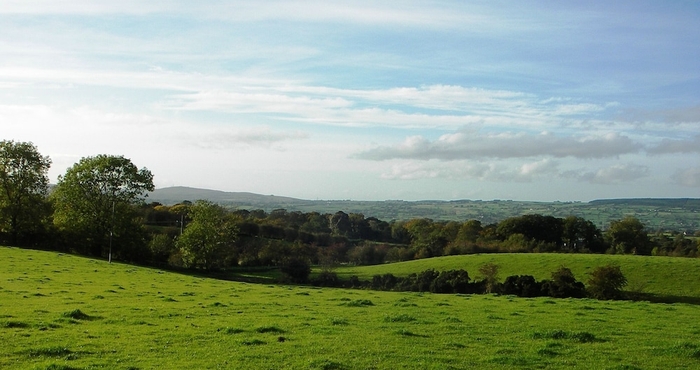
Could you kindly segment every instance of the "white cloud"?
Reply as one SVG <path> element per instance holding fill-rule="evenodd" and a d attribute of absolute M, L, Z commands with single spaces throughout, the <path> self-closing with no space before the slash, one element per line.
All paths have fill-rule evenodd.
<path fill-rule="evenodd" d="M 573 175 L 578 178 L 578 179 L 592 183 L 601 184 L 616 184 L 634 181 L 649 175 L 649 168 L 646 166 L 628 163 L 629 164 L 620 164 L 600 169 L 594 172 L 590 172 Z"/>
<path fill-rule="evenodd" d="M 269 0 L 264 2 L 239 0 L 234 2 L 215 0 L 194 4 L 189 1 L 163 0 L 155 2 L 146 2 L 135 0 L 123 0 L 115 2 L 109 2 L 86 0 L 69 0 L 58 2 L 51 0 L 5 0 L 0 8 L 0 14 L 102 15 L 115 14 L 143 15 L 154 14 L 169 14 L 188 15 L 203 19 L 214 19 L 232 22 L 254 22 L 277 21 L 372 25 L 385 27 L 389 25 L 396 26 L 442 29 L 452 28 L 471 29 L 477 32 L 498 31 L 515 27 L 522 29 L 531 28 L 537 23 L 525 22 L 517 17 L 494 17 L 475 4 L 466 8 L 457 3 L 446 3 L 439 6 L 419 1 L 404 1 L 399 8 L 392 2 L 382 2 L 358 0 L 341 2 Z"/>
<path fill-rule="evenodd" d="M 204 133 L 190 134 L 182 138 L 183 141 L 199 148 L 209 148 L 222 149 L 236 147 L 243 145 L 252 146 L 271 147 L 272 145 L 292 141 L 308 139 L 310 134 L 300 131 L 274 131 L 267 127 L 262 126 L 246 129 L 217 128 Z M 283 149 L 282 147 L 276 146 L 275 149 Z"/>
<path fill-rule="evenodd" d="M 530 182 L 540 177 L 558 174 L 558 162 L 545 159 L 537 162 L 529 162 L 514 166 L 510 163 L 500 162 L 474 162 L 470 161 L 440 162 L 428 162 L 406 161 L 392 165 L 391 170 L 382 174 L 382 179 L 399 180 L 412 180 L 427 179 L 474 180 L 504 182 Z"/>
<path fill-rule="evenodd" d="M 413 136 L 406 139 L 403 143 L 393 146 L 380 146 L 358 153 L 356 157 L 362 159 L 374 160 L 403 159 L 417 159 L 424 160 L 435 159 L 448 161 L 452 160 L 482 158 L 522 158 L 546 156 L 560 158 L 566 157 L 585 158 L 607 158 L 636 152 L 641 149 L 641 145 L 633 141 L 628 137 L 612 133 L 602 136 L 566 137 L 554 135 L 546 132 L 536 135 L 520 133 L 481 134 L 477 132 L 460 131 L 452 134 L 447 134 L 434 141 L 428 140 L 420 136 Z"/>
<path fill-rule="evenodd" d="M 672 179 L 676 184 L 688 187 L 700 187 L 700 167 L 695 167 L 693 168 L 689 168 L 677 171 L 672 177 Z"/>
<path fill-rule="evenodd" d="M 700 134 L 691 139 L 663 139 L 657 144 L 650 147 L 647 151 L 651 154 L 663 154 L 686 153 L 700 153 Z"/>

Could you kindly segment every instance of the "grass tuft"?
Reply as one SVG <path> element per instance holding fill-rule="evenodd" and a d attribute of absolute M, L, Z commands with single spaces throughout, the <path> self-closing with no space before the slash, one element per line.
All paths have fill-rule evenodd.
<path fill-rule="evenodd" d="M 371 300 L 365 299 L 361 299 L 359 300 L 355 300 L 340 304 L 342 305 L 350 307 L 359 307 L 374 306 L 374 304 Z"/>
<path fill-rule="evenodd" d="M 539 349 L 537 352 L 538 355 L 545 357 L 554 357 L 559 355 L 559 353 L 549 348 L 542 348 L 544 349 Z"/>
<path fill-rule="evenodd" d="M 345 326 L 349 324 L 347 319 L 341 318 L 332 318 L 330 321 L 331 325 L 341 326 Z"/>
<path fill-rule="evenodd" d="M 566 340 L 570 340 L 581 343 L 589 343 L 599 341 L 594 335 L 588 332 L 569 332 L 562 330 L 557 329 L 544 332 L 536 332 L 531 335 L 533 339 L 543 339 Z"/>
<path fill-rule="evenodd" d="M 671 347 L 670 352 L 681 356 L 700 360 L 700 347 L 694 343 L 686 342 L 680 342 Z"/>
<path fill-rule="evenodd" d="M 255 340 L 246 340 L 242 342 L 243 345 L 250 346 L 264 345 L 267 343 L 263 341 L 258 339 L 253 339 Z"/>
<path fill-rule="evenodd" d="M 92 320 L 96 318 L 96 317 L 91 316 L 84 313 L 80 310 L 79 309 L 76 309 L 62 313 L 62 317 L 75 320 Z"/>
<path fill-rule="evenodd" d="M 400 314 L 398 315 L 394 315 L 392 316 L 388 315 L 384 316 L 384 322 L 401 322 L 403 323 L 408 322 L 412 322 L 417 320 L 416 318 L 406 314 Z"/>
<path fill-rule="evenodd" d="M 256 332 L 261 333 L 285 333 L 285 331 L 284 330 L 274 326 L 262 326 L 264 327 L 259 327 L 255 329 Z"/>
<path fill-rule="evenodd" d="M 225 334 L 238 334 L 244 332 L 244 330 L 239 328 L 226 327 L 224 328 L 220 328 L 216 330 L 220 332 L 221 332 Z"/>
<path fill-rule="evenodd" d="M 397 331 L 396 330 L 396 334 L 403 336 L 410 337 L 421 337 L 426 338 L 429 336 L 425 335 L 417 334 L 411 331 L 405 329 L 401 329 Z"/>
<path fill-rule="evenodd" d="M 70 355 L 73 352 L 64 347 L 60 347 L 48 347 L 44 348 L 32 349 L 28 350 L 27 353 L 30 357 L 61 357 Z"/>
<path fill-rule="evenodd" d="M 28 328 L 30 325 L 24 322 L 18 321 L 3 321 L 1 322 L 0 323 L 0 328 Z"/>
<path fill-rule="evenodd" d="M 62 364 L 51 364 L 44 368 L 46 370 L 82 370 L 79 368 L 70 366 Z"/>
<path fill-rule="evenodd" d="M 323 370 L 343 370 L 348 369 L 348 367 L 339 362 L 334 361 L 330 360 L 315 360 L 310 364 L 310 368 L 316 370 L 314 369 Z"/>

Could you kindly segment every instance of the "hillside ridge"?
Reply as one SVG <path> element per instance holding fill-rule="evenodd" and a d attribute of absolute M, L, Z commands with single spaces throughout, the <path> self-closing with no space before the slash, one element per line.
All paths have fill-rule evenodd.
<path fill-rule="evenodd" d="M 610 222 L 629 216 L 636 217 L 652 230 L 700 231 L 700 198 L 636 198 L 600 199 L 587 202 L 553 202 L 498 200 L 432 200 L 410 201 L 392 200 L 376 201 L 334 200 L 309 200 L 273 195 L 265 195 L 247 192 L 231 192 L 178 186 L 157 189 L 149 194 L 147 200 L 172 205 L 186 200 L 191 201 L 202 199 L 211 201 L 233 209 L 259 209 L 269 212 L 276 209 L 285 209 L 290 212 L 296 211 L 303 212 L 335 213 L 339 211 L 362 214 L 366 217 L 375 217 L 382 220 L 407 220 L 417 218 L 428 218 L 438 221 L 453 221 L 480 220 L 483 224 L 496 223 L 506 218 L 529 214 L 539 214 L 559 217 L 578 216 L 594 222 L 599 228 L 606 229 Z"/>

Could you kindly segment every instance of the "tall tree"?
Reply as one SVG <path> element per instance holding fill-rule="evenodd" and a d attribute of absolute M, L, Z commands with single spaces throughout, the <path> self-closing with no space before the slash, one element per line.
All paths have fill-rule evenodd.
<path fill-rule="evenodd" d="M 650 254 L 652 248 L 652 244 L 644 225 L 636 217 L 628 216 L 621 220 L 612 221 L 605 235 L 614 251 L 621 254 L 637 254 L 646 255 Z"/>
<path fill-rule="evenodd" d="M 48 180 L 47 173 L 51 164 L 50 157 L 42 156 L 32 142 L 18 142 L 3 140 L 0 145 L 0 230 L 7 231 L 10 235 L 11 244 L 17 244 L 21 238 L 39 230 L 46 213 L 45 200 L 48 188 Z"/>
<path fill-rule="evenodd" d="M 602 233 L 592 222 L 576 216 L 568 216 L 563 221 L 563 232 L 562 236 L 566 249 L 573 251 L 587 250 L 591 252 L 598 253 L 604 252 L 606 247 Z"/>
<path fill-rule="evenodd" d="M 128 259 L 134 259 L 126 253 L 138 252 L 140 247 L 145 251 L 139 232 L 141 224 L 137 219 L 134 205 L 144 200 L 146 192 L 154 189 L 153 176 L 147 168 L 138 169 L 129 159 L 122 156 L 99 155 L 84 158 L 68 169 L 65 175 L 60 177 L 52 196 L 55 208 L 54 223 L 72 237 L 74 242 L 80 242 L 85 249 L 83 251 L 93 255 L 103 256 L 110 241 L 110 234 L 114 235 L 115 247 L 119 246 L 117 253 Z"/>
<path fill-rule="evenodd" d="M 176 246 L 180 249 L 185 266 L 210 270 L 219 267 L 224 267 L 230 263 L 236 263 L 237 261 L 229 261 L 234 253 L 233 247 L 237 238 L 238 230 L 233 221 L 232 215 L 220 206 L 208 201 L 200 200 L 190 207 L 188 216 L 191 220 L 180 237 L 176 240 Z"/>

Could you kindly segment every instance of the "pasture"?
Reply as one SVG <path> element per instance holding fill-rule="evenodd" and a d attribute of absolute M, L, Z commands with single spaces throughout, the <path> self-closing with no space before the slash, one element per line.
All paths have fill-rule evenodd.
<path fill-rule="evenodd" d="M 526 299 L 503 296 L 476 296 L 403 293 L 252 284 L 209 279 L 55 253 L 0 247 L 0 341 L 0 368 L 5 369 L 291 369 L 498 369 L 569 368 L 616 369 L 697 368 L 700 364 L 700 310 L 697 305 L 539 298 Z"/>

